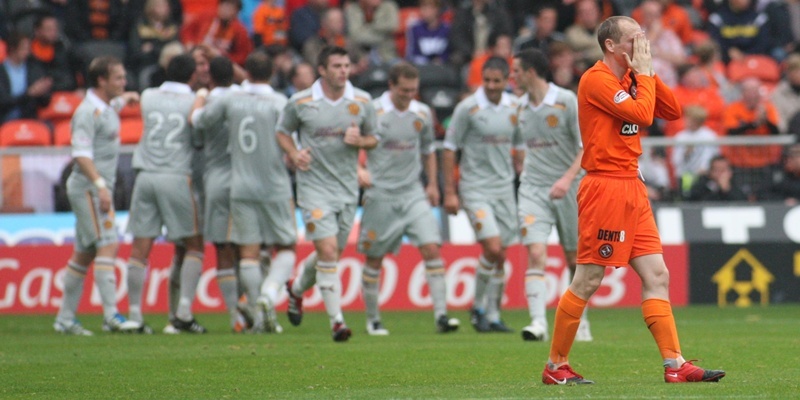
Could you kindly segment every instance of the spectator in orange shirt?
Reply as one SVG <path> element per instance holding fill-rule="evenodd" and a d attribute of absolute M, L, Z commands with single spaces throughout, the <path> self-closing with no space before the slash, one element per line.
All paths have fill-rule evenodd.
<path fill-rule="evenodd" d="M 47 75 L 53 78 L 53 91 L 65 91 L 75 89 L 76 85 L 74 74 L 70 67 L 68 50 L 69 50 L 61 36 L 58 19 L 53 14 L 43 14 L 37 18 L 34 24 L 34 33 L 31 45 L 31 55 L 32 61 L 39 64 L 45 71 Z"/>
<path fill-rule="evenodd" d="M 474 92 L 479 87 L 483 84 L 482 71 L 484 63 L 491 57 L 500 57 L 509 60 L 509 64 L 513 63 L 512 44 L 512 37 L 504 33 L 492 32 L 488 41 L 488 50 L 481 55 L 474 57 L 470 63 L 467 82 L 470 92 Z M 514 85 L 510 79 L 508 84 L 513 87 Z"/>
<path fill-rule="evenodd" d="M 675 0 L 657 0 L 662 6 L 661 22 L 664 28 L 672 30 L 679 38 L 684 45 L 688 45 L 692 41 L 693 33 L 693 27 L 688 12 L 682 6 L 675 4 Z M 641 24 L 644 20 L 643 6 L 641 5 L 632 11 L 631 17 Z"/>
<path fill-rule="evenodd" d="M 258 6 L 253 15 L 253 23 L 254 38 L 257 45 L 269 46 L 274 44 L 283 45 L 287 45 L 287 36 L 288 22 L 283 7 L 275 4 L 275 0 L 263 0 L 263 2 Z"/>
<path fill-rule="evenodd" d="M 220 0 L 216 15 L 205 15 L 199 16 L 185 26 L 181 32 L 181 40 L 188 48 L 198 44 L 205 44 L 217 50 L 224 56 L 229 57 L 233 62 L 241 65 L 252 50 L 253 45 L 244 26 L 238 19 L 237 15 L 241 8 L 241 0 Z"/>
<path fill-rule="evenodd" d="M 709 79 L 705 71 L 700 67 L 691 67 L 682 74 L 679 85 L 674 88 L 673 92 L 685 112 L 688 107 L 695 106 L 701 106 L 706 110 L 707 114 L 706 125 L 713 130 L 719 135 L 723 134 L 722 122 L 725 106 L 725 102 L 718 89 Z M 673 136 L 678 132 L 684 128 L 684 120 L 679 119 L 672 121 L 667 121 L 664 127 L 664 132 L 665 136 Z"/>
<path fill-rule="evenodd" d="M 778 113 L 773 104 L 761 95 L 761 82 L 756 78 L 746 78 L 741 84 L 742 99 L 729 105 L 725 111 L 723 121 L 726 136 L 764 136 L 778 134 Z M 770 180 L 772 169 L 780 161 L 781 147 L 777 145 L 766 146 L 724 146 L 721 153 L 732 162 L 739 185 L 748 194 L 757 194 L 764 184 Z"/>

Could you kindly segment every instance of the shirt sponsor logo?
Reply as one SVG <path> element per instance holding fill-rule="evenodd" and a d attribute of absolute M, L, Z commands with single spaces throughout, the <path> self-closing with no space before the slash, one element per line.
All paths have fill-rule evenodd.
<path fill-rule="evenodd" d="M 597 239 L 599 240 L 611 242 L 625 242 L 625 230 L 620 231 L 616 231 L 601 229 L 598 230 Z"/>
<path fill-rule="evenodd" d="M 614 103 L 619 104 L 631 97 L 629 93 L 625 92 L 624 90 L 620 90 L 615 94 L 614 99 Z"/>
<path fill-rule="evenodd" d="M 626 136 L 632 136 L 637 135 L 639 131 L 639 127 L 638 124 L 634 124 L 626 122 L 624 122 L 621 128 L 620 133 L 621 135 Z"/>

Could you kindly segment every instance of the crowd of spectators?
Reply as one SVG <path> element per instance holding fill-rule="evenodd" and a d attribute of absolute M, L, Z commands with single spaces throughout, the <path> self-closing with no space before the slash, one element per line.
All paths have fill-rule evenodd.
<path fill-rule="evenodd" d="M 253 49 L 264 49 L 276 62 L 273 86 L 288 95 L 313 81 L 318 50 L 328 44 L 343 46 L 351 52 L 354 82 L 370 76 L 370 72 L 404 59 L 419 65 L 445 68 L 458 78 L 462 95 L 479 86 L 481 65 L 489 56 L 511 57 L 515 51 L 535 47 L 549 55 L 554 83 L 575 90 L 582 72 L 603 57 L 596 38 L 599 22 L 612 15 L 630 15 L 640 23 L 650 41 L 656 73 L 675 90 L 687 113 L 683 121 L 658 121 L 644 134 L 686 138 L 714 136 L 800 134 L 800 0 L 291 0 L 0 0 L 0 123 L 21 118 L 36 118 L 55 92 L 84 93 L 87 61 L 103 52 L 122 58 L 128 71 L 129 89 L 141 90 L 161 84 L 168 59 L 184 52 L 199 51 L 209 57 L 223 54 L 239 65 Z M 657 190 L 688 193 L 695 178 L 707 175 L 712 157 L 723 154 L 732 168 L 735 182 L 750 199 L 761 197 L 772 177 L 780 175 L 785 156 L 780 148 L 737 149 L 721 146 L 694 147 L 690 145 L 646 155 L 644 164 L 656 169 L 645 174 L 670 177 Z M 443 104 L 454 106 L 456 101 L 437 98 Z M 517 91 L 512 80 L 508 91 Z M 438 115 L 444 123 L 449 115 Z M 442 92 L 426 91 L 442 97 Z"/>

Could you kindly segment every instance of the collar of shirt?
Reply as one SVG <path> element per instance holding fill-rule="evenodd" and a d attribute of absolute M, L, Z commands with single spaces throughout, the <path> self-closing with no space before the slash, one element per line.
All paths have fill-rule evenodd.
<path fill-rule="evenodd" d="M 407 110 L 403 111 L 397 110 L 394 104 L 391 99 L 389 90 L 380 95 L 379 101 L 384 112 L 389 112 L 394 111 L 400 115 L 402 115 L 407 112 L 418 113 L 420 108 L 418 103 L 416 100 L 412 100 Z"/>
<path fill-rule="evenodd" d="M 321 99 L 324 99 L 331 104 L 334 105 L 338 104 L 342 99 L 355 100 L 355 93 L 353 85 L 348 81 L 346 82 L 343 97 L 337 100 L 333 100 L 326 97 L 322 88 L 321 79 L 317 79 L 311 87 L 312 97 L 313 101 L 317 101 Z"/>
<path fill-rule="evenodd" d="M 158 89 L 167 92 L 182 94 L 191 94 L 192 90 L 190 86 L 186 84 L 172 81 L 165 81 Z"/>
<path fill-rule="evenodd" d="M 480 109 L 484 109 L 490 107 L 497 109 L 503 106 L 512 106 L 512 101 L 511 97 L 507 93 L 503 92 L 500 100 L 498 104 L 495 104 L 490 101 L 486 95 L 482 86 L 476 90 L 474 95 L 478 106 Z"/>
<path fill-rule="evenodd" d="M 209 92 L 208 97 L 219 97 L 229 92 L 234 91 L 237 89 L 237 85 L 230 85 L 232 86 L 224 87 L 219 87 L 221 86 L 216 87 Z"/>
<path fill-rule="evenodd" d="M 102 113 L 108 109 L 112 107 L 107 103 L 103 100 L 96 94 L 94 89 L 88 89 L 86 96 L 87 100 L 97 109 Z"/>
<path fill-rule="evenodd" d="M 530 102 L 530 98 L 528 93 L 525 94 L 521 100 L 526 104 L 533 110 L 538 110 L 544 106 L 544 105 L 551 106 L 555 105 L 557 99 L 558 91 L 558 87 L 552 82 L 548 84 L 548 89 L 540 104 L 534 105 Z"/>
<path fill-rule="evenodd" d="M 249 83 L 249 82 L 245 85 L 243 85 L 243 89 L 247 92 L 252 94 L 261 95 L 270 95 L 276 92 L 274 90 L 269 84 L 263 84 Z"/>

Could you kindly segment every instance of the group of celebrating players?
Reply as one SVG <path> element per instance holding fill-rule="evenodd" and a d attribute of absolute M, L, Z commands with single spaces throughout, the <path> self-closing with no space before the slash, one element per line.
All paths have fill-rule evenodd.
<path fill-rule="evenodd" d="M 491 58 L 482 66 L 483 86 L 457 105 L 445 136 L 442 162 L 443 200 L 440 196 L 431 109 L 415 99 L 420 85 L 416 67 L 403 62 L 390 68 L 388 91 L 376 99 L 349 83 L 350 60 L 346 49 L 328 46 L 318 55 L 318 81 L 287 99 L 269 86 L 272 68 L 269 57 L 257 51 L 243 64 L 248 78 L 241 86 L 232 84 L 236 67 L 223 57 L 209 60 L 212 89 L 191 90 L 198 65 L 190 54 L 177 56 L 167 66 L 167 83 L 140 94 L 124 92 L 126 72 L 118 60 L 104 56 L 93 61 L 89 69 L 90 90 L 72 120 L 72 154 L 77 163 L 68 183 L 69 198 L 77 218 L 75 251 L 66 268 L 63 302 L 53 327 L 60 333 L 91 335 L 75 318 L 85 275 L 93 260 L 95 281 L 103 302 L 104 330 L 152 333 L 140 310 L 149 252 L 164 227 L 177 252 L 169 276 L 169 322 L 164 333 L 206 333 L 190 310 L 203 266 L 204 240 L 214 244 L 217 255 L 217 280 L 234 329 L 240 326 L 240 315 L 248 315 L 248 331 L 282 333 L 274 308 L 284 287 L 288 290 L 288 321 L 297 326 L 303 319 L 303 294 L 316 283 L 323 299 L 334 341 L 347 341 L 352 334 L 343 317 L 337 263 L 355 218 L 360 186 L 365 187 L 358 251 L 367 257 L 361 278 L 369 335 L 389 335 L 378 310 L 379 279 L 384 256 L 398 250 L 405 235 L 421 251 L 433 306 L 436 332 L 457 331 L 460 321 L 448 316 L 439 224 L 431 209 L 441 203 L 448 214 L 465 209 L 482 249 L 475 277 L 475 297 L 469 320 L 478 332 L 509 332 L 499 313 L 505 285 L 505 250 L 520 239 L 529 251 L 525 288 L 532 323 L 522 329 L 523 340 L 549 341 L 544 273 L 548 237 L 555 226 L 568 264 L 575 278 L 557 308 L 550 358 L 541 377 L 545 384 L 593 383 L 572 371 L 566 359 L 573 340 L 593 340 L 585 313 L 587 300 L 600 284 L 605 266 L 631 265 L 643 280 L 643 315 L 663 355 L 666 381 L 718 381 L 725 373 L 697 368 L 681 356 L 668 296 L 668 277 L 651 211 L 636 174 L 640 140 L 622 125 L 651 123 L 654 116 L 671 119 L 681 116 L 673 95 L 653 73 L 648 44 L 637 23 L 626 17 L 613 17 L 603 23 L 597 36 L 606 56 L 584 78 L 577 94 L 548 82 L 548 59 L 534 48 L 516 54 L 511 65 L 503 58 Z M 145 130 L 132 162 L 137 172 L 128 227 L 134 238 L 127 270 L 129 314 L 127 319 L 116 309 L 114 263 L 118 246 L 110 190 L 114 185 L 119 148 L 117 111 L 126 103 L 140 101 Z M 296 233 L 295 204 L 301 208 L 307 238 L 316 248 L 294 277 Z M 506 92 L 510 76 L 525 93 L 518 98 Z M 296 194 L 294 198 L 284 155 L 296 173 Z M 359 166 L 359 151 L 367 151 L 366 166 Z M 521 172 L 519 192 L 515 199 L 514 177 Z M 623 194 L 634 200 L 618 202 Z"/>

